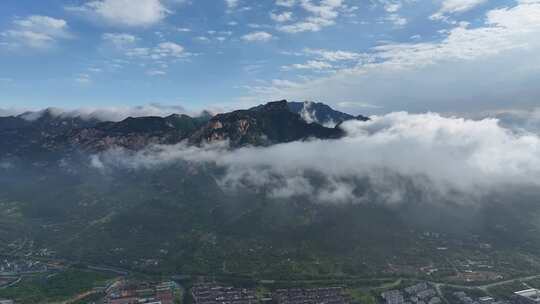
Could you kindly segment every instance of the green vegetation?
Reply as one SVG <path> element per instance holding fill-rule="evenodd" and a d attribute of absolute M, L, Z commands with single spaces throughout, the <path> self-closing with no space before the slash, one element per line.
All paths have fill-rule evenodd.
<path fill-rule="evenodd" d="M 529 286 L 520 281 L 515 281 L 510 283 L 502 285 L 498 285 L 494 287 L 488 289 L 488 293 L 492 296 L 497 298 L 504 299 L 508 300 L 512 296 L 514 292 L 521 290 L 527 289 L 531 288 Z"/>
<path fill-rule="evenodd" d="M 376 298 L 375 297 L 372 293 L 368 291 L 364 291 L 356 288 L 357 289 L 347 289 L 346 292 L 351 296 L 353 303 L 370 304 L 376 304 L 377 302 Z"/>
<path fill-rule="evenodd" d="M 540 233 L 527 225 L 532 219 L 521 219 L 519 213 L 504 209 L 512 205 L 477 211 L 482 221 L 467 218 L 471 207 L 458 205 L 446 207 L 409 204 L 390 208 L 383 204 L 348 204 L 336 205 L 314 204 L 305 198 L 277 199 L 246 189 L 237 192 L 225 190 L 216 182 L 224 172 L 212 165 L 198 166 L 180 163 L 157 169 L 124 170 L 120 169 L 105 173 L 90 169 L 75 161 L 71 172 L 48 167 L 37 172 L 33 168 L 21 169 L 0 181 L 0 239 L 1 253 L 34 254 L 44 248 L 62 258 L 83 263 L 116 267 L 150 275 L 170 276 L 174 274 L 223 278 L 242 284 L 262 280 L 274 280 L 282 284 L 293 282 L 335 285 L 372 277 L 416 279 L 458 283 L 466 281 L 455 274 L 470 271 L 489 271 L 506 278 L 540 273 L 540 250 L 535 251 L 535 244 L 540 244 Z M 522 238 L 518 244 L 528 244 L 527 248 L 514 246 L 513 235 Z M 515 222 L 522 222 L 522 226 L 508 226 Z M 498 242 L 501 233 L 509 237 Z M 23 227 L 15 226 L 13 222 L 24 223 Z M 481 279 L 470 284 L 484 284 Z M 488 249 L 479 245 L 489 242 Z M 532 205 L 528 211 L 540 208 Z"/>
<path fill-rule="evenodd" d="M 112 276 L 106 274 L 90 271 L 71 269 L 59 273 L 45 276 L 37 276 L 25 278 L 22 282 L 12 287 L 4 289 L 0 289 L 0 297 L 14 299 L 17 303 L 26 304 L 30 304 L 50 302 L 66 300 L 79 294 L 88 291 L 97 286 L 105 285 L 108 280 L 112 279 Z"/>
<path fill-rule="evenodd" d="M 92 294 L 84 298 L 74 302 L 71 304 L 84 304 L 93 303 L 98 301 L 103 298 L 104 295 L 102 294 L 96 293 L 98 294 Z"/>

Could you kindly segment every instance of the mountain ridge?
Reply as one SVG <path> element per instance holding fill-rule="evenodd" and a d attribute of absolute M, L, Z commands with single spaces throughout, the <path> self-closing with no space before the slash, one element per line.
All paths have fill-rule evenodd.
<path fill-rule="evenodd" d="M 232 148 L 249 145 L 263 146 L 313 138 L 322 139 L 340 138 L 345 133 L 338 127 L 343 121 L 353 119 L 365 120 L 365 117 L 358 118 L 346 113 L 337 111 L 321 103 L 297 103 L 280 100 L 244 110 L 238 110 L 213 116 L 206 113 L 198 117 L 193 117 L 183 114 L 174 114 L 164 117 L 156 116 L 128 117 L 118 122 L 102 121 L 95 118 L 86 119 L 80 116 L 55 115 L 54 109 L 46 109 L 42 111 L 24 113 L 17 116 L 0 117 L 0 135 L 8 145 L 0 149 L 0 155 L 44 154 L 56 150 L 66 150 L 101 151 L 116 147 L 138 150 L 152 144 L 174 144 L 185 141 L 193 145 L 199 145 L 210 142 L 227 140 Z M 329 121 L 338 122 L 336 126 L 327 127 Z M 311 115 L 315 119 L 305 119 Z"/>

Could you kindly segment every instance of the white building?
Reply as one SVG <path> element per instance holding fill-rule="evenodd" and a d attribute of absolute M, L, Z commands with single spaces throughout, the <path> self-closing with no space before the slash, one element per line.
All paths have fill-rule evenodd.
<path fill-rule="evenodd" d="M 526 290 L 518 291 L 514 293 L 517 297 L 517 298 L 521 303 L 528 304 L 540 304 L 540 290 L 536 289 L 528 289 Z"/>

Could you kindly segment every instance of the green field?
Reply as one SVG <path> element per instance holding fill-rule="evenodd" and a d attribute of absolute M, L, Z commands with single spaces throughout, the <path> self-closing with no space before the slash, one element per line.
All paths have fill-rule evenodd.
<path fill-rule="evenodd" d="M 110 275 L 89 271 L 71 269 L 66 271 L 51 275 L 36 276 L 25 278 L 15 286 L 4 289 L 0 289 L 0 298 L 14 299 L 17 303 L 24 304 L 47 303 L 61 301 L 69 299 L 79 294 L 90 290 L 97 286 L 102 286 L 106 284 L 108 280 L 114 278 Z"/>

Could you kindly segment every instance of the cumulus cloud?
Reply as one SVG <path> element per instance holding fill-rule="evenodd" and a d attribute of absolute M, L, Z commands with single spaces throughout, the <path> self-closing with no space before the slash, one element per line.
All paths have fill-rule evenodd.
<path fill-rule="evenodd" d="M 182 61 L 188 60 L 187 58 L 196 54 L 189 52 L 181 45 L 176 42 L 170 41 L 163 41 L 153 45 L 143 44 L 142 39 L 134 35 L 126 33 L 105 33 L 101 36 L 105 46 L 110 50 L 126 57 L 119 61 L 126 63 L 133 62 L 138 64 L 147 68 L 146 74 L 150 76 L 165 75 L 170 65 Z"/>
<path fill-rule="evenodd" d="M 66 7 L 67 10 L 84 14 L 97 19 L 102 20 L 110 24 L 129 27 L 147 27 L 160 22 L 166 18 L 171 13 L 160 0 L 139 0 L 135 1 L 129 0 L 97 0 L 87 2 L 81 6 L 74 6 Z"/>
<path fill-rule="evenodd" d="M 375 198 L 389 204 L 404 202 L 412 190 L 423 193 L 433 198 L 445 198 L 458 197 L 467 199 L 456 203 L 475 202 L 477 198 L 503 187 L 540 187 L 540 136 L 529 132 L 515 132 L 500 125 L 497 119 L 472 120 L 454 117 L 444 117 L 436 113 L 418 114 L 396 112 L 382 116 L 375 116 L 368 122 L 350 121 L 342 125 L 348 136 L 338 140 L 316 140 L 275 145 L 270 147 L 247 147 L 230 151 L 225 142 L 199 147 L 182 144 L 171 146 L 153 146 L 141 152 L 128 152 L 124 150 L 111 150 L 92 157 L 92 165 L 101 170 L 118 168 L 141 169 L 159 168 L 178 162 L 183 162 L 214 165 L 224 169 L 226 173 L 218 175 L 219 182 L 226 190 L 249 189 L 263 191 L 272 197 L 282 198 L 287 197 L 306 196 L 318 202 L 365 202 Z"/>
<path fill-rule="evenodd" d="M 272 12 L 271 14 L 270 12 L 270 18 L 275 21 L 278 22 L 285 22 L 289 21 L 293 19 L 293 15 L 292 12 L 288 12 L 276 13 Z"/>
<path fill-rule="evenodd" d="M 288 33 L 317 32 L 324 28 L 335 24 L 335 20 L 338 18 L 341 11 L 347 10 L 347 7 L 342 0 L 322 0 L 319 2 L 315 2 L 311 0 L 302 0 L 298 1 L 277 1 L 276 4 L 282 6 L 291 7 L 298 5 L 306 12 L 307 16 L 301 20 L 293 23 L 278 25 L 277 30 Z"/>
<path fill-rule="evenodd" d="M 0 36 L 4 38 L 8 47 L 16 48 L 21 47 L 26 47 L 40 49 L 47 48 L 53 46 L 58 40 L 71 38 L 72 36 L 68 30 L 68 25 L 66 21 L 62 19 L 57 19 L 49 16 L 33 15 L 22 19 L 17 19 L 13 21 L 11 29 L 0 33 Z"/>

